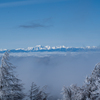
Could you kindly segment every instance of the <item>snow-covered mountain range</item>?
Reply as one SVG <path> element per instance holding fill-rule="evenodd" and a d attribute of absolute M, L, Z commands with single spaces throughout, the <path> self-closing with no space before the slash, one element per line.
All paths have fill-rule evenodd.
<path fill-rule="evenodd" d="M 90 52 L 88 51 L 93 52 L 98 51 L 99 52 L 100 51 L 100 47 L 94 47 L 96 46 L 89 47 L 91 46 L 81 47 L 73 47 L 59 46 L 52 47 L 48 46 L 44 46 L 38 45 L 34 47 L 29 47 L 25 49 L 26 48 L 22 48 L 12 49 L 9 51 L 12 53 L 19 53 L 23 52 L 21 53 L 26 52 Z M 7 51 L 9 49 L 0 49 L 0 53 L 3 53 Z"/>

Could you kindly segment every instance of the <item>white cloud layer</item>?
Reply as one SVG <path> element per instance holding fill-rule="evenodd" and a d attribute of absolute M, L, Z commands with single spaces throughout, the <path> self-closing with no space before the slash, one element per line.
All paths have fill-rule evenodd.
<path fill-rule="evenodd" d="M 62 87 L 65 85 L 65 86 L 69 86 L 71 84 L 75 84 L 82 85 L 84 82 L 85 77 L 91 73 L 95 65 L 95 64 L 100 62 L 100 53 L 97 52 L 93 53 L 94 52 L 73 53 L 69 52 L 71 53 L 36 53 L 36 55 L 34 52 L 32 56 L 31 53 L 28 57 L 28 55 L 24 55 L 24 56 L 20 54 L 20 56 L 16 56 L 17 54 L 14 56 L 10 55 L 11 57 L 11 61 L 16 67 L 17 65 L 17 71 L 16 69 L 19 78 L 20 78 L 25 85 L 26 90 L 28 90 L 30 88 L 31 82 L 35 82 L 38 86 L 41 86 L 48 85 L 48 89 L 51 94 L 56 95 L 60 95 Z"/>

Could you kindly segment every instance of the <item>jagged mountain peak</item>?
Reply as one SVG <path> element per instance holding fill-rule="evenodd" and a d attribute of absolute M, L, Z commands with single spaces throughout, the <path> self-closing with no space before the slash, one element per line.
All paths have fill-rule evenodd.
<path fill-rule="evenodd" d="M 49 45 L 45 46 L 39 45 L 37 45 L 34 47 L 22 48 L 12 49 L 9 51 L 13 53 L 26 52 L 82 52 L 95 51 L 100 51 L 100 48 L 95 46 L 89 47 L 91 46 L 81 47 L 67 47 L 63 45 L 64 46 L 56 46 L 50 47 Z M 7 51 L 7 49 L 0 49 L 0 53 L 3 53 Z"/>

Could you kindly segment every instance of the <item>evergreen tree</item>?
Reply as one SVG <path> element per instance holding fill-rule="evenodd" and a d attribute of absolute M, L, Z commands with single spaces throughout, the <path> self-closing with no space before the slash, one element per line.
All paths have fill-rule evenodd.
<path fill-rule="evenodd" d="M 86 92 L 87 95 L 86 95 L 88 99 L 93 100 L 100 100 L 100 64 L 97 64 L 94 69 L 91 75 L 86 78 L 84 88 Z"/>
<path fill-rule="evenodd" d="M 32 82 L 30 93 L 29 98 L 30 96 L 30 100 L 47 100 L 48 94 L 45 92 L 44 91 L 45 87 L 44 86 L 41 90 L 39 86 L 38 88 L 36 84 Z"/>
<path fill-rule="evenodd" d="M 74 97 L 74 100 L 86 100 L 86 92 L 84 88 L 84 86 L 80 87 L 79 87 L 76 85 L 71 85 L 70 87 L 74 95 L 73 99 Z"/>
<path fill-rule="evenodd" d="M 14 71 L 15 67 L 9 62 L 9 53 L 7 52 L 5 52 L 3 56 L 1 61 L 2 63 L 1 62 L 0 73 L 0 100 L 22 100 L 25 96 L 23 92 L 23 84 L 21 84 L 19 79 L 14 75 Z"/>
<path fill-rule="evenodd" d="M 78 85 L 73 85 L 68 88 L 64 87 L 63 90 L 63 100 L 100 100 L 100 64 L 97 64 L 94 69 L 91 75 L 87 77 L 83 86 L 81 87 L 76 86 Z"/>
<path fill-rule="evenodd" d="M 70 87 L 68 87 L 68 88 L 64 86 L 62 90 L 63 98 L 63 100 L 74 100 L 74 94 Z"/>

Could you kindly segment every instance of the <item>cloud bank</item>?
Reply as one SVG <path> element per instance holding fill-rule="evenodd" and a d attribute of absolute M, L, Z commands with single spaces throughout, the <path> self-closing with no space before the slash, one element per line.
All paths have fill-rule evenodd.
<path fill-rule="evenodd" d="M 100 62 L 100 53 L 96 52 L 95 53 L 91 52 L 85 52 L 83 53 L 75 53 L 59 54 L 53 54 L 38 56 L 34 55 L 28 56 L 10 56 L 11 59 L 10 60 L 16 67 L 17 65 L 17 69 L 16 69 L 18 76 L 22 81 L 25 85 L 26 90 L 28 91 L 30 87 L 31 83 L 31 82 L 35 82 L 38 86 L 41 86 L 48 85 L 48 90 L 54 97 L 58 96 L 59 98 L 61 91 L 62 88 L 65 84 L 65 86 L 69 86 L 71 84 L 75 84 L 82 85 L 84 82 L 85 77 L 91 73 L 96 63 Z"/>

